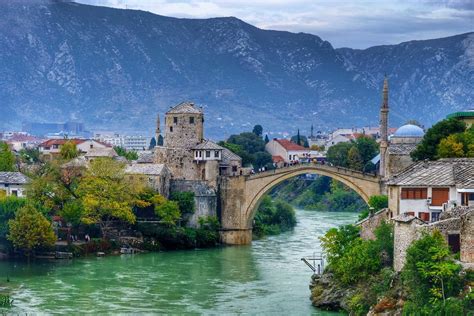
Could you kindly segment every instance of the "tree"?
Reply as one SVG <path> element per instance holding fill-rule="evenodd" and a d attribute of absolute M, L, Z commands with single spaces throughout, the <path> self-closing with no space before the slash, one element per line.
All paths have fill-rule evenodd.
<path fill-rule="evenodd" d="M 348 167 L 348 155 L 349 151 L 352 147 L 352 143 L 342 142 L 337 144 L 330 147 L 327 152 L 327 161 L 333 164 L 334 165 L 344 167 Z"/>
<path fill-rule="evenodd" d="M 194 201 L 195 194 L 192 192 L 181 192 L 175 191 L 170 194 L 170 200 L 174 201 L 178 203 L 179 209 L 182 214 L 190 214 L 194 213 L 195 209 L 195 199 Z"/>
<path fill-rule="evenodd" d="M 154 138 L 156 137 L 152 137 L 150 141 L 149 147 L 149 151 L 150 150 L 156 147 L 157 143 L 156 139 Z"/>
<path fill-rule="evenodd" d="M 11 151 L 7 143 L 3 142 L 0 142 L 0 172 L 10 172 L 15 170 L 15 157 L 13 153 Z"/>
<path fill-rule="evenodd" d="M 38 149 L 36 148 L 24 148 L 26 149 L 22 149 L 19 151 L 19 155 L 22 162 L 32 164 L 30 163 L 35 163 L 40 161 L 40 154 Z"/>
<path fill-rule="evenodd" d="M 56 237 L 51 224 L 36 208 L 30 204 L 21 208 L 17 213 L 14 219 L 9 220 L 9 231 L 8 238 L 13 244 L 15 248 L 23 250 L 28 257 L 29 257 L 35 249 L 42 248 L 52 247 L 56 241 Z"/>
<path fill-rule="evenodd" d="M 81 221 L 86 224 L 99 224 L 104 238 L 106 238 L 109 230 L 114 220 L 120 220 L 129 223 L 135 223 L 135 216 L 133 212 L 133 207 L 139 203 L 139 194 L 142 189 L 138 183 L 131 183 L 131 179 L 125 176 L 123 164 L 109 158 L 93 159 L 85 176 L 80 182 L 77 191 L 81 199 L 83 210 Z"/>
<path fill-rule="evenodd" d="M 253 129 L 253 133 L 259 137 L 261 137 L 263 133 L 263 127 L 260 125 L 255 125 Z"/>
<path fill-rule="evenodd" d="M 406 263 L 402 272 L 402 278 L 409 290 L 408 295 L 409 300 L 420 306 L 426 305 L 440 300 L 444 301 L 447 297 L 457 295 L 462 287 L 460 281 L 459 273 L 461 266 L 455 263 L 450 256 L 448 245 L 439 231 L 435 231 L 432 233 L 426 233 L 419 239 L 413 242 L 407 250 Z"/>
<path fill-rule="evenodd" d="M 443 120 L 437 123 L 428 129 L 422 140 L 415 150 L 411 153 L 411 157 L 415 160 L 423 160 L 427 159 L 432 160 L 436 159 L 437 155 L 437 149 L 442 139 L 447 137 L 452 134 L 460 133 L 464 132 L 466 128 L 466 124 L 462 121 L 454 118 Z"/>
<path fill-rule="evenodd" d="M 372 159 L 377 155 L 379 151 L 379 147 L 377 143 L 373 138 L 362 136 L 363 137 L 358 137 L 353 143 L 356 147 L 359 153 L 362 160 L 362 164 L 365 166 Z M 363 169 L 358 169 L 361 170 Z"/>
<path fill-rule="evenodd" d="M 69 140 L 70 141 L 67 141 L 61 146 L 60 153 L 61 158 L 65 160 L 70 160 L 76 158 L 79 154 L 79 152 L 75 143 L 74 142 Z"/>
<path fill-rule="evenodd" d="M 6 239 L 8 231 L 8 221 L 14 218 L 18 210 L 25 206 L 27 201 L 26 199 L 13 196 L 7 197 L 0 197 L 0 242 L 2 239 Z"/>
<path fill-rule="evenodd" d="M 384 208 L 387 208 L 388 206 L 388 196 L 384 195 L 374 195 L 370 197 L 368 202 L 369 206 L 373 208 L 376 212 Z"/>
<path fill-rule="evenodd" d="M 263 152 L 257 152 L 254 156 L 254 168 L 259 168 L 264 167 L 270 164 L 272 164 L 272 157 L 269 153 L 265 152 L 261 151 Z"/>
<path fill-rule="evenodd" d="M 175 226 L 181 217 L 181 214 L 178 203 L 174 201 L 163 201 L 165 202 L 155 205 L 155 212 L 156 214 L 160 219 L 162 223 L 168 226 Z"/>
<path fill-rule="evenodd" d="M 269 138 L 267 133 L 265 136 L 264 142 L 265 140 L 265 144 L 269 143 L 270 139 L 269 141 Z"/>
<path fill-rule="evenodd" d="M 118 155 L 123 157 L 130 161 L 133 160 L 137 160 L 138 158 L 138 153 L 134 151 L 128 151 L 124 148 L 119 146 L 115 146 L 114 149 L 115 151 Z"/>
<path fill-rule="evenodd" d="M 452 134 L 441 140 L 437 147 L 437 151 L 436 158 L 451 158 L 470 157 L 474 157 L 474 129 L 472 127 L 461 133 Z"/>
<path fill-rule="evenodd" d="M 164 139 L 162 135 L 160 135 L 158 136 L 157 145 L 159 146 L 163 146 L 164 144 Z"/>
<path fill-rule="evenodd" d="M 352 146 L 354 147 L 351 147 L 348 153 L 348 164 L 349 168 L 362 171 L 363 167 L 363 161 L 360 155 L 359 151 L 356 146 Z"/>

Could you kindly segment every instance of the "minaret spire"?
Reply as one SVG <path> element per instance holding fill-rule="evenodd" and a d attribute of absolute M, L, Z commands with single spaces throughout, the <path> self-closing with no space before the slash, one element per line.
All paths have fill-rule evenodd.
<path fill-rule="evenodd" d="M 380 110 L 380 160 L 379 173 L 382 178 L 387 176 L 387 168 L 388 138 L 388 115 L 389 111 L 388 94 L 389 91 L 388 86 L 388 79 L 386 75 L 385 76 L 383 86 L 382 98 L 382 102 Z"/>
<path fill-rule="evenodd" d="M 160 128 L 160 116 L 159 114 L 157 115 L 156 124 L 155 139 L 157 144 L 158 144 L 158 140 L 161 133 Z"/>

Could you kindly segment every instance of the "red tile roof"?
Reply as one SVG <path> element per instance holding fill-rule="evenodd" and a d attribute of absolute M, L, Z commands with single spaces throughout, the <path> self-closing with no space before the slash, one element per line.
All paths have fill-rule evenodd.
<path fill-rule="evenodd" d="M 53 145 L 62 145 L 67 142 L 70 141 L 77 145 L 82 143 L 86 140 L 78 139 L 50 139 L 44 142 L 39 145 L 41 147 L 50 147 Z"/>
<path fill-rule="evenodd" d="M 279 156 L 272 156 L 272 159 L 274 163 L 284 162 L 284 161 L 283 157 Z"/>
<path fill-rule="evenodd" d="M 308 151 L 309 149 L 303 147 L 286 139 L 275 139 L 276 143 L 277 142 L 284 148 L 288 151 L 290 150 L 293 151 Z"/>

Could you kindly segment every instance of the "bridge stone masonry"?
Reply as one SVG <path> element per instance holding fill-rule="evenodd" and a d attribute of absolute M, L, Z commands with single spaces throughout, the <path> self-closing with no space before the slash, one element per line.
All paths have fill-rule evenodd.
<path fill-rule="evenodd" d="M 367 202 L 371 195 L 379 195 L 385 190 L 383 182 L 379 176 L 364 173 L 344 168 L 312 163 L 307 163 L 268 171 L 252 175 L 219 178 L 219 211 L 221 222 L 221 240 L 224 244 L 235 245 L 243 245 L 250 244 L 252 240 L 252 228 L 253 220 L 260 202 L 264 195 L 268 192 L 275 186 L 285 180 L 299 175 L 308 174 L 316 174 L 330 177 L 343 183 L 356 192 Z"/>

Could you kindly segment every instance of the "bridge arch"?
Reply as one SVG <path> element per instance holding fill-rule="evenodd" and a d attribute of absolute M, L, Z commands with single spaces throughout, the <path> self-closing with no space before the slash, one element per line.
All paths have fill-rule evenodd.
<path fill-rule="evenodd" d="M 251 225 L 256 214 L 258 206 L 265 195 L 274 187 L 284 181 L 300 175 L 309 174 L 316 174 L 322 176 L 326 176 L 336 180 L 344 184 L 353 190 L 367 203 L 371 195 L 373 195 L 372 190 L 363 187 L 364 183 L 348 176 L 330 172 L 309 166 L 308 167 L 300 168 L 279 174 L 275 176 L 269 175 L 268 181 L 257 181 L 262 178 L 250 179 L 246 181 L 248 185 L 246 188 L 249 192 L 249 197 L 251 197 L 246 212 L 248 216 L 249 225 Z M 251 182 L 256 181 L 257 186 Z M 251 191 L 255 195 L 250 194 Z M 261 182 L 264 185 L 260 186 Z M 376 187 L 377 194 L 381 194 L 377 191 Z"/>
<path fill-rule="evenodd" d="M 273 170 L 247 176 L 223 178 L 220 184 L 220 197 L 221 223 L 222 227 L 221 236 L 222 242 L 228 244 L 247 244 L 251 242 L 252 222 L 257 210 L 258 205 L 265 194 L 270 191 L 273 187 L 285 180 L 303 174 L 316 174 L 329 177 L 341 182 L 356 192 L 367 202 L 371 195 L 380 195 L 382 191 L 382 182 L 379 176 L 372 175 L 344 168 L 310 163 L 312 164 L 304 164 Z"/>

